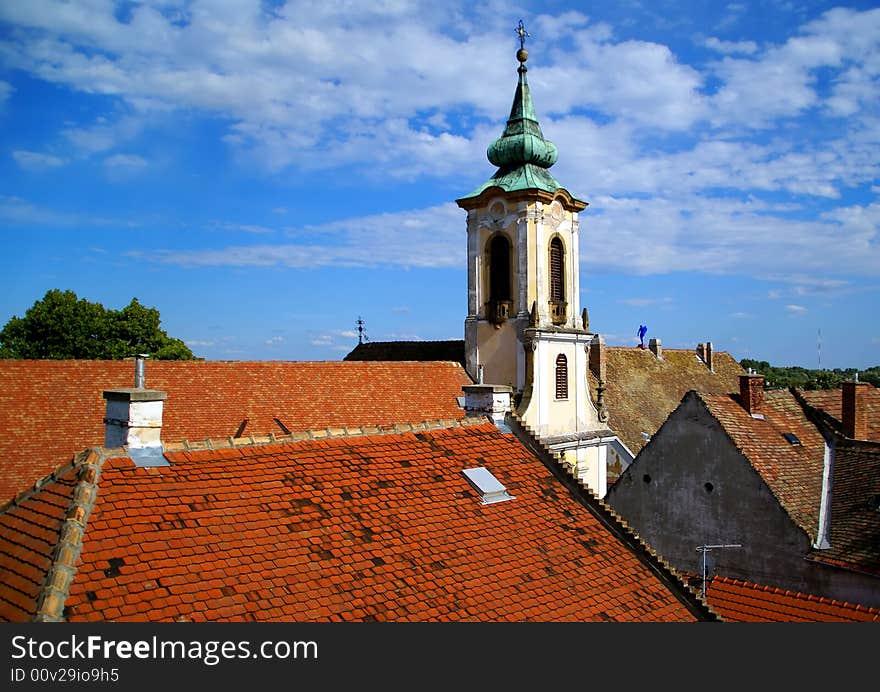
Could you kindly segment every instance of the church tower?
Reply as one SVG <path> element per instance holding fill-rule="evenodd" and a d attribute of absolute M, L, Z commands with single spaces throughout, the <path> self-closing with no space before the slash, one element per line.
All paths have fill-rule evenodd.
<path fill-rule="evenodd" d="M 509 118 L 502 135 L 488 147 L 487 158 L 499 170 L 485 183 L 456 203 L 467 212 L 468 314 L 465 323 L 465 354 L 468 373 L 477 381 L 513 387 L 517 414 L 543 441 L 560 454 L 602 496 L 605 490 L 605 453 L 602 440 L 612 436 L 600 398 L 598 411 L 590 396 L 588 374 L 590 346 L 600 338 L 590 332 L 586 311 L 581 312 L 579 289 L 579 215 L 588 205 L 560 185 L 549 171 L 559 155 L 555 145 L 544 138 L 533 105 L 527 80 L 525 32 L 519 23 L 518 81 Z"/>

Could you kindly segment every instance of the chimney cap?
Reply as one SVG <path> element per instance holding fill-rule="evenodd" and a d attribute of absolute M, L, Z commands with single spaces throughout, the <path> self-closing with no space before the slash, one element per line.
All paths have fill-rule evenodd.
<path fill-rule="evenodd" d="M 513 393 L 513 387 L 508 385 L 492 384 L 478 383 L 480 384 L 463 385 L 461 389 L 467 393 L 478 394 L 492 393 L 493 392 Z"/>
<path fill-rule="evenodd" d="M 153 401 L 166 400 L 168 396 L 166 392 L 155 390 L 150 390 L 139 388 L 120 388 L 112 390 L 105 390 L 103 393 L 103 398 L 108 400 L 133 401 Z"/>

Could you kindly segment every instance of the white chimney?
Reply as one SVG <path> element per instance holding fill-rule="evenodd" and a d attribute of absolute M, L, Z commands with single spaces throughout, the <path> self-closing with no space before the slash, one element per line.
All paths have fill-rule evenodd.
<path fill-rule="evenodd" d="M 465 410 L 468 416 L 489 416 L 498 427 L 503 425 L 506 414 L 512 410 L 512 401 L 513 391 L 512 387 L 506 385 L 477 384 L 473 385 L 466 385 L 462 387 L 465 394 Z"/>
<path fill-rule="evenodd" d="M 123 388 L 104 391 L 103 396 L 106 402 L 104 446 L 108 448 L 124 447 L 137 466 L 166 466 L 161 439 L 162 418 L 164 401 L 167 397 L 167 392 L 145 389 L 144 359 L 139 356 L 136 360 L 135 372 L 136 384 L 140 385 L 133 388 Z"/>

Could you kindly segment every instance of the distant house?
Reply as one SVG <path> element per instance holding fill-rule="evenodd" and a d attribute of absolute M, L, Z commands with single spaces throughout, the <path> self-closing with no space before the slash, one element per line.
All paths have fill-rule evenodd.
<path fill-rule="evenodd" d="M 601 501 L 565 474 L 553 457 L 513 419 L 502 429 L 484 419 L 317 430 L 285 436 L 224 438 L 193 443 L 162 442 L 154 421 L 162 419 L 165 392 L 126 388 L 107 392 L 107 438 L 120 446 L 91 448 L 0 511 L 0 619 L 18 621 L 222 621 L 459 620 L 482 621 L 698 621 L 718 618 L 678 575 L 634 536 Z"/>
<path fill-rule="evenodd" d="M 615 449 L 616 454 L 609 457 L 608 484 L 612 484 L 659 428 L 689 390 L 710 394 L 724 394 L 738 390 L 738 377 L 745 372 L 732 356 L 724 351 L 714 351 L 711 342 L 699 344 L 695 350 L 662 348 L 661 339 L 650 339 L 648 348 L 607 347 L 600 341 L 590 348 L 590 389 L 596 393 L 603 382 L 603 404 L 608 413 L 608 423 L 625 447 L 621 450 Z"/>
<path fill-rule="evenodd" d="M 465 414 L 459 403 L 463 386 L 472 382 L 461 366 L 453 362 L 381 362 L 189 361 L 154 361 L 146 367 L 147 385 L 166 392 L 176 405 L 166 408 L 163 429 L 167 439 L 247 438 L 251 435 L 285 435 L 302 430 L 463 418 Z M 104 390 L 133 385 L 135 369 L 131 361 L 56 361 L 0 360 L 0 503 L 25 490 L 87 446 L 104 444 Z"/>
<path fill-rule="evenodd" d="M 711 548 L 706 553 L 710 573 L 873 607 L 880 607 L 880 444 L 846 437 L 833 427 L 828 415 L 814 408 L 797 391 L 764 390 L 762 376 L 742 375 L 739 395 L 714 395 L 689 392 L 609 492 L 606 500 L 648 543 L 682 572 L 700 575 L 702 568 L 700 547 L 730 545 L 741 547 Z M 852 419 L 864 421 L 864 402 L 875 395 L 867 384 L 847 383 L 838 395 L 843 399 L 841 429 L 852 429 Z"/>

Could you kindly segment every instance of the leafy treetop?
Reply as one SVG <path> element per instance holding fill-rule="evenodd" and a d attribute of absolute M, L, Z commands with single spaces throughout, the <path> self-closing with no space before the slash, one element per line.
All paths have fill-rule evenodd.
<path fill-rule="evenodd" d="M 760 361 L 746 358 L 740 361 L 740 365 L 745 369 L 752 368 L 758 373 L 764 375 L 766 388 L 787 388 L 792 386 L 806 390 L 823 390 L 840 388 L 843 382 L 847 380 L 852 380 L 857 371 L 860 381 L 871 383 L 876 387 L 880 387 L 880 366 L 876 366 L 863 370 L 858 370 L 854 368 L 826 370 L 822 369 L 809 369 L 797 366 L 772 366 L 766 361 Z"/>
<path fill-rule="evenodd" d="M 35 359 L 121 359 L 145 352 L 155 359 L 174 360 L 188 360 L 196 357 L 180 339 L 170 337 L 160 327 L 160 314 L 157 309 L 145 307 L 135 298 L 121 310 L 106 309 L 102 304 L 79 299 L 73 291 L 53 289 L 26 311 L 24 317 L 13 316 L 0 332 L 0 358 Z"/>

